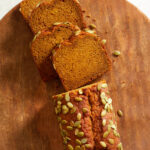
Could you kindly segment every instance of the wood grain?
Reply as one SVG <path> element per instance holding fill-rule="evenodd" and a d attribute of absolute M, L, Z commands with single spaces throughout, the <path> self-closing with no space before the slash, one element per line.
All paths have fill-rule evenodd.
<path fill-rule="evenodd" d="M 64 90 L 59 80 L 54 80 L 48 83 L 44 83 L 41 79 L 32 58 L 30 53 L 29 44 L 33 36 L 28 26 L 23 19 L 18 10 L 18 5 L 4 17 L 0 22 L 0 142 L 0 150 L 63 150 L 56 120 L 53 109 L 53 104 L 50 98 L 53 94 L 60 93 Z M 118 124 L 121 135 L 121 137 L 125 150 L 149 150 L 150 148 L 150 98 L 150 44 L 150 22 L 142 13 L 129 3 L 123 0 L 80 0 L 82 8 L 86 10 L 85 15 L 86 16 L 90 14 L 91 18 L 84 17 L 88 24 L 93 23 L 92 19 L 96 19 L 97 33 L 103 38 L 107 39 L 107 48 L 113 63 L 112 71 L 103 77 L 108 81 L 115 108 L 115 110 L 121 109 L 124 113 L 124 117 L 120 119 L 118 117 Z M 113 50 L 121 50 L 121 56 L 117 58 L 112 56 Z"/>

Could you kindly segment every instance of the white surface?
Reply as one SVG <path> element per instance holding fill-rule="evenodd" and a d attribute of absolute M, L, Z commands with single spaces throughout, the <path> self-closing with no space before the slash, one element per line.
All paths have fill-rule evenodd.
<path fill-rule="evenodd" d="M 17 4 L 22 0 L 0 0 L 0 19 L 10 10 Z M 146 15 L 150 18 L 150 0 L 127 0 L 129 1 L 137 7 Z"/>

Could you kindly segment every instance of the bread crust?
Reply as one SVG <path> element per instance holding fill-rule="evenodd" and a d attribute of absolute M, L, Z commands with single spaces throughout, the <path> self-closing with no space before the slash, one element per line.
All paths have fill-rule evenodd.
<path fill-rule="evenodd" d="M 69 102 L 73 104 L 73 109 L 75 106 L 76 110 L 72 115 L 69 107 L 68 113 L 64 114 L 63 113 L 63 108 L 62 110 L 58 112 L 56 111 L 58 118 L 62 120 L 61 121 L 59 119 L 60 131 L 65 130 L 69 133 L 68 134 L 67 136 L 71 139 L 66 144 L 67 147 L 67 145 L 71 145 L 74 149 L 77 145 L 75 139 L 77 138 L 81 140 L 86 137 L 87 141 L 87 142 L 83 144 L 84 146 L 87 144 L 91 145 L 91 147 L 85 149 L 90 150 L 98 150 L 102 149 L 113 150 L 119 150 L 118 145 L 122 145 L 120 141 L 120 137 L 117 128 L 117 124 L 116 119 L 112 105 L 112 100 L 109 95 L 108 87 L 105 80 L 74 90 L 54 96 L 53 95 L 53 99 L 55 104 L 55 110 L 59 109 L 60 108 L 64 105 L 68 108 L 67 103 Z M 77 137 L 74 134 L 76 127 L 75 127 L 70 131 L 67 130 L 66 127 L 69 126 L 69 122 L 72 121 L 76 122 L 78 113 L 82 114 L 81 115 L 81 128 L 78 129 L 83 132 L 84 132 L 84 136 L 80 138 Z M 78 97 L 82 98 L 82 101 L 76 101 L 77 96 Z M 64 125 L 62 119 L 67 121 L 68 122 Z M 83 108 L 86 108 L 87 111 L 83 112 Z M 106 103 L 103 102 L 102 99 L 105 100 Z M 106 113 L 101 114 L 103 113 L 105 109 Z M 61 106 L 59 105 L 60 103 L 61 101 Z M 110 110 L 107 108 L 111 108 Z M 85 124 L 85 120 L 87 121 Z"/>

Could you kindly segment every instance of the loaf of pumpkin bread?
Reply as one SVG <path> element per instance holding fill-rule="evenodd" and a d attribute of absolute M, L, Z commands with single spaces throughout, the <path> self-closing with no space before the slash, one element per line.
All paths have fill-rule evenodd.
<path fill-rule="evenodd" d="M 102 81 L 97 83 L 83 87 L 79 89 L 73 90 L 66 93 L 60 94 L 53 97 L 55 104 L 55 111 L 57 115 L 61 134 L 63 139 L 63 142 L 67 150 L 124 150 L 120 141 L 120 136 L 117 129 L 117 125 L 112 105 L 112 100 L 109 95 L 108 87 L 105 81 Z"/>
<path fill-rule="evenodd" d="M 34 59 L 36 65 L 41 75 L 41 78 L 45 81 L 53 79 L 55 77 L 57 77 L 57 75 L 54 69 L 51 61 L 49 57 L 50 57 L 53 49 L 61 42 L 68 39 L 76 33 L 79 29 L 77 26 L 72 25 L 72 24 L 67 22 L 65 23 L 60 23 L 58 22 L 53 25 L 53 29 L 52 30 L 42 31 L 35 35 L 35 36 L 32 42 L 31 43 L 31 52 Z"/>
<path fill-rule="evenodd" d="M 80 34 L 75 36 L 70 39 L 70 41 L 65 41 L 61 43 L 60 47 L 55 49 L 55 52 L 54 52 L 52 57 L 53 65 L 61 80 L 64 87 L 67 91 L 70 90 L 78 88 L 97 78 L 101 76 L 106 72 L 110 70 L 111 66 L 111 63 L 107 55 L 106 50 L 102 47 L 101 43 L 101 39 L 95 35 L 85 32 L 81 32 Z"/>
<path fill-rule="evenodd" d="M 56 22 L 70 22 L 75 25 L 79 26 L 81 28 L 85 27 L 85 25 L 83 21 L 83 17 L 81 8 L 79 4 L 76 0 L 52 0 L 49 2 L 44 2 L 42 3 L 32 11 L 31 16 L 30 14 L 29 24 L 33 32 L 36 33 L 41 30 L 51 28 L 52 25 Z"/>

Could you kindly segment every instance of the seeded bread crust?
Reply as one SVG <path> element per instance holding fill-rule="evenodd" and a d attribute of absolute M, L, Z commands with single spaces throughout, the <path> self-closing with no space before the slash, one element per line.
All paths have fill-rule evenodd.
<path fill-rule="evenodd" d="M 102 81 L 97 83 L 86 86 L 79 89 L 73 90 L 66 93 L 61 94 L 54 96 L 53 97 L 55 104 L 55 111 L 58 117 L 58 119 L 61 135 L 62 135 L 64 144 L 68 150 L 73 149 L 77 150 L 81 148 L 81 150 L 124 150 L 120 141 L 120 136 L 117 130 L 117 125 L 112 105 L 112 100 L 109 95 L 108 87 L 105 81 Z M 78 134 L 81 132 L 85 133 L 80 137 Z M 77 121 L 81 121 L 80 122 L 77 127 L 76 125 L 75 125 Z M 74 108 L 76 108 L 75 109 L 74 113 L 71 113 Z M 70 122 L 74 122 L 75 123 L 70 125 Z M 67 127 L 71 125 L 71 128 Z"/>
<path fill-rule="evenodd" d="M 76 24 L 72 22 L 68 18 L 64 20 L 58 20 L 54 22 L 50 23 L 50 19 L 48 24 L 44 22 L 44 20 L 41 20 L 41 16 L 39 15 L 42 13 L 38 13 L 39 10 L 43 10 L 43 11 L 47 8 L 55 7 L 55 5 L 54 5 L 57 0 L 50 0 L 52 1 L 49 2 L 45 1 L 40 3 L 38 6 L 39 7 L 35 7 L 32 12 L 30 16 L 29 23 L 29 27 L 30 25 L 31 29 L 35 35 L 38 31 L 45 29 L 51 28 L 52 27 L 52 23 L 53 24 L 56 22 L 70 22 L 75 25 L 79 26 L 81 29 L 86 27 L 86 25 L 83 20 L 83 17 L 82 10 L 78 1 L 76 0 L 71 0 L 76 7 L 77 11 L 79 15 L 80 20 L 80 24 Z M 59 1 L 64 1 L 65 3 L 65 0 L 58 0 Z M 48 18 L 48 16 L 44 16 L 47 18 Z M 47 22 L 48 20 L 48 19 L 46 20 Z M 55 13 L 56 15 L 56 12 Z M 64 15 L 65 17 L 65 14 Z"/>
<path fill-rule="evenodd" d="M 53 42 L 53 47 L 49 47 L 47 51 L 45 52 L 44 47 L 44 45 L 42 48 L 43 52 L 41 52 L 41 49 L 39 49 L 36 47 L 40 40 L 45 38 L 55 36 L 55 32 L 61 29 L 62 28 L 69 28 L 67 29 L 73 33 L 69 36 L 68 35 L 68 39 L 73 35 L 74 35 L 77 30 L 79 30 L 79 28 L 78 27 L 73 25 L 70 23 L 56 23 L 54 24 L 59 24 L 53 26 L 52 30 L 45 30 L 37 33 L 34 38 L 32 42 L 31 43 L 31 52 L 38 69 L 40 73 L 41 77 L 44 81 L 47 81 L 52 79 L 58 77 L 55 70 L 54 69 L 51 60 L 49 58 L 51 55 L 53 48 L 59 44 L 57 40 L 52 41 Z M 41 56 L 43 56 L 43 60 L 42 61 L 40 60 Z M 64 37 L 61 36 L 62 41 Z M 47 41 L 47 45 L 49 43 L 50 41 Z M 44 40 L 43 40 L 44 42 L 46 41 Z M 45 54 L 43 53 L 47 53 Z"/>
<path fill-rule="evenodd" d="M 58 47 L 60 48 L 55 48 L 55 49 L 52 56 L 52 60 L 54 68 L 59 76 L 60 79 L 63 85 L 66 90 L 66 91 L 78 88 L 84 85 L 101 76 L 108 71 L 111 70 L 111 62 L 105 49 L 104 50 L 104 46 L 101 43 L 101 39 L 97 36 L 93 34 L 89 34 L 91 33 L 81 31 L 78 35 L 74 36 L 69 40 L 67 42 L 67 40 L 61 43 L 62 44 Z M 77 82 L 75 78 L 74 81 L 76 81 L 76 85 L 72 85 L 74 84 L 70 81 L 69 82 L 69 78 L 65 79 L 64 78 L 63 74 L 62 76 L 62 72 L 65 72 L 66 71 L 61 69 L 63 68 L 59 68 L 59 69 L 58 71 L 58 66 L 56 66 L 57 58 L 58 60 L 57 52 L 61 51 L 61 49 L 70 45 L 72 45 L 74 44 L 75 47 L 74 41 L 77 39 L 81 39 L 85 37 L 87 36 L 91 37 L 95 37 L 94 38 L 99 44 L 100 45 L 103 52 L 108 65 L 108 69 L 107 67 L 106 70 L 101 70 L 101 72 L 99 73 L 97 72 L 86 81 L 82 81 L 85 83 L 81 83 L 83 84 Z M 68 63 L 66 62 L 62 62 L 60 63 L 64 63 L 65 66 L 65 63 Z M 88 68 L 88 64 L 87 67 L 84 71 Z M 86 49 L 85 51 L 85 56 L 86 54 Z M 80 61 L 78 64 L 80 65 Z M 71 56 L 69 57 L 74 57 L 72 56 Z M 82 62 L 82 57 L 81 60 Z M 80 78 L 79 76 L 78 78 Z"/>

